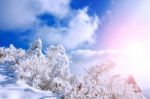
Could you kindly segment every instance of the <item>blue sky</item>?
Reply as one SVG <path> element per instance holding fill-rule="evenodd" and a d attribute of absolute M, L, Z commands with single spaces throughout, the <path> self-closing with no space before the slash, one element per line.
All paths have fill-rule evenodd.
<path fill-rule="evenodd" d="M 0 12 L 0 13 L 4 14 L 4 16 L 0 16 L 1 20 L 0 18 L 0 46 L 9 46 L 9 44 L 13 43 L 16 47 L 27 48 L 28 48 L 29 43 L 30 43 L 36 39 L 38 39 L 40 36 L 35 37 L 37 32 L 38 32 L 38 29 L 44 26 L 51 27 L 61 28 L 68 27 L 69 22 L 77 12 L 79 10 L 83 10 L 86 6 L 88 10 L 88 11 L 84 13 L 89 17 L 93 17 L 95 14 L 98 18 L 105 16 L 107 12 L 110 8 L 112 4 L 112 1 L 110 0 L 66 0 L 67 1 L 64 0 L 64 2 L 69 2 L 67 5 L 67 3 L 64 5 L 70 8 L 64 8 L 67 9 L 71 9 L 72 11 L 68 12 L 73 14 L 71 14 L 62 18 L 60 18 L 52 12 L 50 11 L 43 11 L 42 13 L 33 15 L 32 17 L 32 14 L 36 8 L 28 7 L 26 10 L 26 6 L 28 6 L 24 4 L 25 7 L 23 8 L 20 9 L 24 10 L 24 9 L 25 8 L 25 13 L 23 11 L 21 12 L 20 12 L 13 8 L 16 13 L 12 13 L 10 10 L 6 10 L 8 7 L 8 3 L 10 8 L 18 4 L 17 1 L 18 0 L 13 0 L 12 3 L 8 0 L 4 1 L 0 1 L 2 6 Z M 84 40 L 78 43 L 82 43 L 80 44 L 75 44 L 75 46 L 71 47 L 71 49 L 82 48 L 93 48 L 89 42 L 85 40 Z M 44 45 L 59 43 L 57 40 L 54 40 L 51 42 L 44 41 Z M 26 18 L 30 17 L 32 18 L 33 16 L 37 18 L 34 22 L 31 22 L 32 20 L 31 21 Z M 97 28 L 93 29 L 92 32 L 95 32 L 99 27 L 100 25 L 98 21 L 97 24 Z M 64 32 L 60 34 L 63 38 L 63 35 L 67 35 L 67 33 L 65 34 Z M 35 2 L 28 2 L 33 4 L 29 4 L 33 6 Z M 22 4 L 27 3 L 23 1 L 25 0 L 22 0 Z M 17 17 L 26 17 L 24 18 L 18 18 L 17 20 Z M 28 21 L 30 22 L 25 22 L 21 20 L 23 20 Z M 30 9 L 33 10 L 30 14 Z M 19 21 L 18 20 L 22 22 L 16 22 L 14 21 Z M 63 8 L 62 10 L 59 12 L 63 12 Z M 42 37 L 40 38 L 44 39 L 46 38 Z M 15 20 L 13 21 L 8 21 L 10 20 Z M 27 15 L 28 13 L 29 15 L 29 16 Z M 7 16 L 9 15 L 10 17 Z M 84 43 L 86 44 L 81 44 Z M 84 45 L 87 44 L 86 46 Z M 31 13 L 31 17 L 30 15 Z"/>

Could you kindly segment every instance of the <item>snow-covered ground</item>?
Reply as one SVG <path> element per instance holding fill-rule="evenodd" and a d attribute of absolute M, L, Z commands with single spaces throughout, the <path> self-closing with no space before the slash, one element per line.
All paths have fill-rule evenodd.
<path fill-rule="evenodd" d="M 143 92 L 144 96 L 148 99 L 150 99 L 150 89 L 147 89 L 143 90 Z"/>
<path fill-rule="evenodd" d="M 13 73 L 11 73 L 7 68 L 9 67 L 5 64 L 0 64 L 0 99 L 59 99 L 58 95 L 57 97 L 51 93 L 50 92 L 42 91 L 38 90 L 27 85 L 22 82 L 18 81 L 16 81 L 16 79 L 14 77 Z"/>

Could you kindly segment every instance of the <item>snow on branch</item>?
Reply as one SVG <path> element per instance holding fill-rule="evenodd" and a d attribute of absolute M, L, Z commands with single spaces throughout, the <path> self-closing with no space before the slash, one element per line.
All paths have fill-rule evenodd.
<path fill-rule="evenodd" d="M 37 41 L 33 42 L 30 46 L 30 48 L 26 51 L 22 49 L 17 49 L 12 45 L 11 44 L 9 48 L 0 47 L 0 63 L 2 63 L 9 62 L 12 70 L 13 70 L 16 75 L 16 78 L 25 82 L 31 86 L 43 90 L 47 90 L 52 92 L 58 95 L 62 96 L 62 99 L 145 99 L 140 88 L 138 86 L 133 76 L 129 76 L 128 78 L 121 78 L 120 75 L 113 75 L 108 72 L 116 65 L 111 61 L 107 61 L 104 63 L 99 65 L 93 66 L 86 71 L 85 75 L 80 76 L 82 77 L 77 77 L 71 73 L 69 68 L 70 64 L 70 61 L 68 56 L 65 51 L 64 47 L 62 45 L 50 46 L 46 49 L 45 54 L 42 53 L 42 42 L 39 38 Z"/>

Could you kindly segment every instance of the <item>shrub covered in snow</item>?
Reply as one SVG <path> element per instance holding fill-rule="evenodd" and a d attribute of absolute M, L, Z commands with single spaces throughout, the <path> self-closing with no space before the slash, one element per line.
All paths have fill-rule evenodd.
<path fill-rule="evenodd" d="M 14 65 L 15 72 L 16 74 L 19 79 L 23 80 L 30 85 L 39 89 L 45 90 L 49 90 L 55 93 L 60 94 L 64 93 L 65 92 L 70 89 L 70 79 L 72 76 L 69 70 L 69 60 L 66 54 L 65 55 L 65 50 L 62 45 L 55 46 L 51 46 L 46 49 L 46 54 L 45 56 L 42 52 L 42 47 L 41 40 L 38 40 L 34 42 L 27 51 L 26 55 L 25 55 L 16 62 L 18 63 Z"/>
<path fill-rule="evenodd" d="M 110 75 L 112 74 L 108 72 L 116 65 L 113 62 L 109 61 L 106 62 L 106 63 L 99 65 L 94 66 L 87 70 L 86 76 L 85 74 L 78 82 L 74 83 L 74 86 L 72 90 L 69 94 L 65 96 L 65 99 L 145 99 L 140 89 L 135 82 L 134 78 L 131 76 L 125 79 L 126 78 L 121 78 L 121 76 L 119 75 Z"/>
<path fill-rule="evenodd" d="M 106 63 L 94 66 L 88 69 L 84 76 L 77 77 L 75 76 L 70 73 L 69 64 L 70 62 L 68 56 L 66 55 L 64 47 L 60 45 L 54 46 L 50 46 L 45 50 L 45 54 L 42 53 L 42 43 L 40 39 L 30 45 L 30 47 L 25 53 L 25 51 L 21 49 L 17 49 L 12 45 L 11 44 L 9 48 L 0 48 L 0 63 L 9 62 L 11 63 L 11 69 L 13 69 L 15 74 L 18 79 L 18 80 L 22 80 L 28 84 L 36 88 L 43 90 L 47 90 L 52 91 L 52 92 L 62 96 L 62 99 L 144 99 L 142 92 L 138 86 L 137 86 L 136 82 L 132 76 L 130 76 L 127 78 L 121 78 L 120 75 L 112 75 L 110 71 L 115 65 L 112 61 L 107 61 Z"/>
<path fill-rule="evenodd" d="M 0 61 L 1 63 L 7 61 L 15 62 L 16 60 L 17 59 L 25 55 L 25 50 L 21 49 L 16 49 L 11 43 L 10 46 L 8 48 L 0 47 Z"/>

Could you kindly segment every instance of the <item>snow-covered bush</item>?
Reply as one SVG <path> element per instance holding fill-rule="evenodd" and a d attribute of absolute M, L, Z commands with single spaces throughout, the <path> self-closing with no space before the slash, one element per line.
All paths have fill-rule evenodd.
<path fill-rule="evenodd" d="M 137 85 L 135 80 L 131 75 L 127 78 L 123 78 L 122 79 L 120 75 L 115 75 L 110 72 L 115 65 L 113 62 L 109 61 L 103 64 L 92 66 L 86 71 L 85 75 L 78 77 L 75 76 L 70 73 L 69 65 L 70 61 L 67 55 L 66 55 L 64 47 L 60 45 L 54 46 L 49 46 L 46 50 L 44 55 L 42 52 L 42 43 L 40 39 L 30 45 L 30 48 L 26 51 L 21 49 L 17 49 L 12 45 L 11 44 L 9 48 L 0 47 L 0 63 L 7 63 L 12 67 L 8 69 L 12 69 L 16 75 L 18 79 L 18 80 L 22 80 L 28 84 L 36 88 L 43 90 L 47 90 L 51 91 L 56 94 L 62 96 L 62 99 L 145 99 L 140 89 Z"/>
<path fill-rule="evenodd" d="M 64 47 L 60 45 L 56 45 L 58 46 L 52 46 L 48 47 L 46 51 L 46 55 L 48 59 L 49 76 L 51 78 L 56 78 L 51 80 L 53 81 L 51 83 L 53 86 L 54 84 L 56 88 L 52 87 L 54 88 L 51 88 L 51 89 L 55 88 L 54 89 L 53 92 L 57 91 L 55 92 L 60 93 L 58 92 L 63 93 L 65 93 L 63 92 L 69 91 L 71 86 L 70 85 L 70 80 L 72 76 L 71 72 L 70 74 L 69 64 L 70 62 L 67 55 L 66 55 Z"/>
<path fill-rule="evenodd" d="M 74 83 L 74 86 L 71 92 L 65 96 L 65 99 L 145 99 L 141 92 L 141 91 L 135 82 L 134 78 L 130 76 L 129 77 L 125 79 L 126 78 L 121 78 L 121 76 L 119 75 L 112 75 L 110 72 L 110 71 L 115 65 L 113 62 L 109 61 L 108 61 L 105 63 L 100 65 L 94 66 L 93 66 L 89 69 L 88 69 L 86 73 L 78 82 Z"/>
<path fill-rule="evenodd" d="M 38 39 L 38 40 L 30 44 L 30 48 L 27 50 L 27 54 L 28 56 L 37 55 L 35 56 L 39 57 L 43 55 L 42 52 L 42 43 L 41 39 Z"/>
<path fill-rule="evenodd" d="M 21 49 L 16 49 L 11 43 L 10 46 L 7 48 L 1 47 L 0 50 L 0 62 L 5 62 L 6 61 L 11 62 L 15 62 L 15 60 L 19 58 L 24 56 L 25 54 L 25 50 Z"/>
<path fill-rule="evenodd" d="M 41 40 L 38 40 L 34 42 L 27 51 L 26 55 L 17 61 L 18 64 L 17 64 L 14 66 L 16 74 L 17 75 L 19 79 L 23 80 L 27 83 L 37 88 L 44 90 L 49 90 L 55 93 L 62 94 L 70 90 L 70 79 L 72 76 L 69 70 L 69 60 L 65 52 L 65 49 L 60 45 L 56 46 L 52 46 L 48 47 L 46 51 L 46 55 L 45 56 L 42 52 L 42 45 Z"/>
<path fill-rule="evenodd" d="M 74 83 L 74 87 L 71 92 L 68 95 L 67 94 L 65 99 L 111 99 L 111 94 L 109 92 L 109 88 L 107 88 L 109 84 L 108 85 L 110 76 L 108 73 L 109 70 L 114 67 L 114 64 L 111 62 L 106 62 L 105 64 L 97 65 L 98 66 L 93 66 L 89 69 L 87 70 L 86 74 L 78 79 L 78 81 Z"/>
<path fill-rule="evenodd" d="M 23 80 L 28 83 L 28 84 L 33 85 L 34 80 L 36 80 L 38 76 L 42 76 L 41 74 L 45 73 L 46 67 L 45 69 L 46 65 L 45 67 L 46 63 L 46 61 L 44 57 L 38 57 L 35 55 L 31 55 L 33 56 L 25 56 L 17 61 L 17 64 L 14 65 L 15 72 L 17 76 L 17 78 Z"/>

